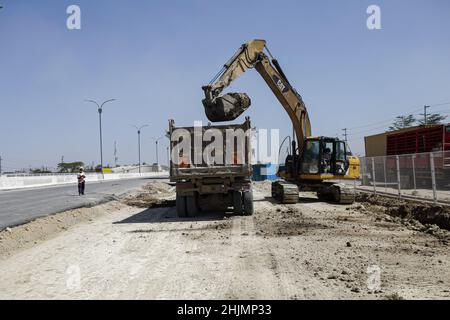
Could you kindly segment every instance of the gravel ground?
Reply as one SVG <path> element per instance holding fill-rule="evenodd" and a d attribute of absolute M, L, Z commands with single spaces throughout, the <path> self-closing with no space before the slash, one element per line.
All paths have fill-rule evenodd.
<path fill-rule="evenodd" d="M 275 204 L 270 198 L 270 183 L 255 183 L 255 212 L 254 216 L 203 215 L 195 218 L 177 219 L 173 202 L 173 188 L 161 182 L 156 182 L 118 202 L 112 202 L 98 207 L 75 210 L 0 232 L 0 299 L 227 299 L 450 299 L 450 253 L 444 230 L 438 236 L 401 219 L 386 214 L 386 207 L 362 203 L 344 206 L 320 202 L 310 193 L 301 194 L 301 203 L 290 205 Z"/>

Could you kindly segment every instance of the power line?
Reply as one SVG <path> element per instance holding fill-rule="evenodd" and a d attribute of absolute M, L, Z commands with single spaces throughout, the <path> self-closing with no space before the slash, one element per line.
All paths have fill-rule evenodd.
<path fill-rule="evenodd" d="M 383 123 L 383 125 L 371 128 L 366 130 L 362 130 L 354 132 L 351 132 L 351 129 L 353 128 L 347 128 L 350 130 L 350 133 L 352 136 L 360 134 L 369 132 L 375 130 L 379 129 L 384 128 L 392 122 L 396 118 L 392 118 L 386 121 L 382 121 L 378 122 L 378 124 Z M 441 113 L 444 111 L 450 113 L 450 110 L 448 109 L 446 110 L 438 110 L 434 111 L 437 113 Z M 413 113 L 410 115 L 423 115 L 423 113 Z M 371 126 L 360 126 L 359 128 L 369 127 Z M 450 103 L 443 103 L 441 104 L 437 104 L 439 105 L 450 104 Z M 428 105 L 430 106 L 425 106 L 428 108 L 436 105 Z M 403 118 L 405 117 L 403 116 L 399 116 Z M 354 128 L 358 128 L 359 127 L 352 127 Z M 375 125 L 376 123 L 372 124 Z"/>
<path fill-rule="evenodd" d="M 394 115 L 393 117 L 364 125 L 353 127 L 349 127 L 348 129 L 350 130 L 355 129 L 359 129 L 376 125 L 388 122 L 393 120 L 394 119 Z M 404 114 L 418 114 L 417 111 L 421 111 L 423 110 L 423 106 L 419 107 L 421 108 L 416 108 L 416 109 L 405 112 L 402 113 Z M 439 103 L 426 105 L 429 107 L 434 107 L 446 105 L 450 105 L 450 102 L 446 102 L 442 103 Z"/>
<path fill-rule="evenodd" d="M 354 136 L 357 135 L 369 132 L 380 129 L 385 128 L 386 128 L 388 124 L 388 123 L 381 126 L 375 127 L 370 129 L 358 131 L 356 132 L 350 132 L 350 135 Z"/>
<path fill-rule="evenodd" d="M 351 130 L 354 129 L 359 129 L 369 127 L 383 123 L 391 122 L 397 116 L 393 116 L 389 118 L 384 119 L 386 120 L 382 120 L 372 123 L 355 127 L 351 127 L 347 129 Z M 412 110 L 405 113 L 405 114 L 410 113 L 411 113 L 422 110 L 422 106 L 421 108 Z"/>
<path fill-rule="evenodd" d="M 450 105 L 450 102 L 446 102 L 444 103 L 435 104 L 429 105 L 432 107 L 446 105 Z"/>

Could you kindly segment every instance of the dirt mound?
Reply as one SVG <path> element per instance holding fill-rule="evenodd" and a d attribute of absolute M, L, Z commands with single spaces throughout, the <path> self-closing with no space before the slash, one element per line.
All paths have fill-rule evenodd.
<path fill-rule="evenodd" d="M 157 181 L 152 181 L 146 185 L 136 194 L 131 195 L 122 200 L 123 203 L 127 205 L 142 208 L 168 207 L 175 206 L 175 188 L 166 183 Z"/>
<path fill-rule="evenodd" d="M 15 227 L 7 228 L 0 232 L 0 260 L 3 256 L 7 256 L 18 250 L 29 248 L 35 245 L 51 238 L 61 232 L 66 231 L 70 228 L 80 223 L 86 222 L 90 222 L 97 218 L 106 214 L 110 214 L 124 207 L 120 202 L 113 201 L 108 203 L 89 208 L 81 208 L 68 211 L 54 215 L 39 218 L 26 224 L 20 225 Z"/>
<path fill-rule="evenodd" d="M 167 183 L 158 181 L 153 181 L 143 186 L 142 189 L 147 191 L 159 194 L 172 194 L 175 188 Z"/>
<path fill-rule="evenodd" d="M 428 225 L 434 225 L 440 228 L 450 231 L 450 208 L 441 206 L 437 206 L 396 199 L 368 194 L 362 193 L 357 196 L 357 201 L 369 204 L 383 210 L 385 214 L 407 220 L 416 220 L 423 224 Z M 425 226 L 428 230 L 430 226 Z"/>

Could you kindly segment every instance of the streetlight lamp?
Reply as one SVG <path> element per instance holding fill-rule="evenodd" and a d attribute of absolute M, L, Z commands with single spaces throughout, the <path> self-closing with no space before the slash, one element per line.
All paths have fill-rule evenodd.
<path fill-rule="evenodd" d="M 90 102 L 95 104 L 97 106 L 99 115 L 99 119 L 100 137 L 100 157 L 101 163 L 100 162 L 102 177 L 104 180 L 103 164 L 103 160 L 102 141 L 102 113 L 103 107 L 106 103 L 111 102 L 117 100 L 115 99 L 110 99 L 105 101 L 101 104 L 98 103 L 94 100 L 85 100 L 86 102 Z"/>
<path fill-rule="evenodd" d="M 141 174 L 141 163 L 140 146 L 140 136 L 142 128 L 149 126 L 148 124 L 144 125 L 141 125 L 143 126 L 139 127 L 135 125 L 129 125 L 137 129 L 138 137 L 138 151 L 139 169 L 139 174 Z"/>

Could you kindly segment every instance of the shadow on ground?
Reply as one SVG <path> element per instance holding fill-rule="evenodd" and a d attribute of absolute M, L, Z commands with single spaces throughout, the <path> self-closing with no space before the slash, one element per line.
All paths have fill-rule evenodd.
<path fill-rule="evenodd" d="M 298 203 L 312 203 L 323 202 L 323 201 L 318 199 L 315 197 L 306 197 L 302 196 L 298 198 Z M 281 203 L 275 199 L 271 197 L 265 197 L 262 199 L 254 200 L 254 202 L 264 202 L 266 201 L 271 203 L 272 204 L 276 204 L 280 205 Z"/>
<path fill-rule="evenodd" d="M 124 224 L 147 223 L 153 223 L 176 222 L 183 222 L 206 221 L 219 221 L 230 215 L 226 213 L 214 212 L 208 212 L 206 213 L 202 212 L 193 217 L 180 218 L 177 215 L 175 207 L 169 207 L 163 208 L 149 208 L 120 221 L 114 222 L 114 224 Z"/>

